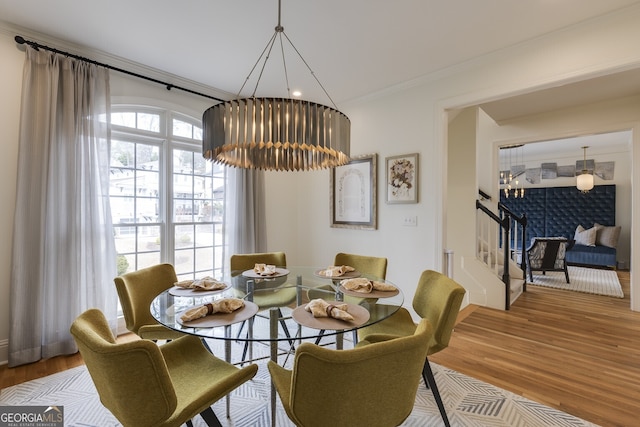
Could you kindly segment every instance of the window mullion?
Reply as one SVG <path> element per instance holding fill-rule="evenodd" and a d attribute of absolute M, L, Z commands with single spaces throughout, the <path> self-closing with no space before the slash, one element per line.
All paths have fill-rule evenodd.
<path fill-rule="evenodd" d="M 162 190 L 163 198 L 163 209 L 162 232 L 164 244 L 162 246 L 162 259 L 169 263 L 175 264 L 175 251 L 172 249 L 175 248 L 175 226 L 172 213 L 173 207 L 173 170 L 172 149 L 170 141 L 166 140 L 162 150 L 163 156 L 163 177 L 162 182 L 163 186 Z"/>

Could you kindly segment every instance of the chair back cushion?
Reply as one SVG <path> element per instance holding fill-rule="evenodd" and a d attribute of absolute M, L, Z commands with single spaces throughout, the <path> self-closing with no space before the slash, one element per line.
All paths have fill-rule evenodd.
<path fill-rule="evenodd" d="M 427 320 L 419 325 L 415 335 L 368 345 L 348 350 L 335 350 L 303 342 L 296 351 L 293 372 L 289 406 L 290 414 L 297 425 L 309 427 L 342 426 L 393 426 L 401 424 L 411 413 L 425 360 L 428 340 L 433 330 Z"/>
<path fill-rule="evenodd" d="M 343 253 L 339 253 L 335 255 L 334 264 L 335 266 L 346 265 L 351 266 L 361 273 L 368 274 L 381 279 L 386 279 L 387 262 L 387 258 Z"/>
<path fill-rule="evenodd" d="M 159 347 L 153 342 L 146 340 L 139 340 L 117 344 L 103 313 L 96 309 L 90 309 L 79 316 L 73 323 L 70 329 L 97 390 L 103 405 L 125 426 L 156 426 L 173 414 L 177 404 L 177 398 L 166 366 Z"/>
<path fill-rule="evenodd" d="M 568 240 L 565 238 L 534 238 L 532 244 L 527 250 L 527 258 L 530 268 L 537 269 L 564 269 L 566 251 Z"/>
<path fill-rule="evenodd" d="M 433 327 L 434 331 L 427 354 L 433 354 L 447 347 L 466 291 L 463 287 L 445 275 L 432 270 L 426 270 L 421 274 L 413 300 L 413 307 L 418 315 L 429 320 Z"/>
<path fill-rule="evenodd" d="M 236 254 L 232 255 L 230 259 L 230 269 L 233 276 L 237 273 L 251 269 L 253 269 L 256 263 L 262 263 L 270 265 L 274 265 L 280 267 L 286 267 L 286 254 L 283 252 L 268 252 L 266 253 Z"/>
<path fill-rule="evenodd" d="M 153 325 L 158 323 L 150 313 L 150 305 L 153 299 L 158 295 L 171 287 L 177 282 L 177 278 L 174 268 L 171 264 L 160 264 L 132 272 L 127 273 L 114 279 L 123 312 L 127 329 L 137 334 L 140 327 L 147 325 Z"/>

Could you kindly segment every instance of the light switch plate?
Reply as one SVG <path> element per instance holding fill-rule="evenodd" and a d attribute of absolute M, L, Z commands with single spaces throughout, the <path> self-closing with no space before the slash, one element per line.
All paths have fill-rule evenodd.
<path fill-rule="evenodd" d="M 413 226 L 413 227 L 417 226 L 417 216 L 405 216 L 403 220 L 403 225 L 406 226 Z"/>

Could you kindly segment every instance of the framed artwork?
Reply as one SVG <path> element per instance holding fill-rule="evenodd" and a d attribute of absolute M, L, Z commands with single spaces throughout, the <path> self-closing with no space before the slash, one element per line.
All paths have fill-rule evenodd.
<path fill-rule="evenodd" d="M 390 204 L 413 203 L 418 203 L 418 153 L 388 157 L 385 159 L 386 177 L 386 202 Z"/>
<path fill-rule="evenodd" d="M 587 159 L 586 162 L 583 160 L 577 160 L 576 163 L 576 174 L 580 174 L 582 170 L 588 170 L 589 173 L 592 174 L 594 173 L 595 165 L 595 160 L 593 159 Z"/>
<path fill-rule="evenodd" d="M 575 166 L 573 165 L 566 165 L 562 166 L 558 166 L 557 169 L 557 177 L 574 177 L 575 175 Z"/>
<path fill-rule="evenodd" d="M 608 162 L 597 162 L 595 166 L 595 175 L 599 176 L 602 180 L 613 180 L 614 176 L 615 162 L 610 161 Z"/>
<path fill-rule="evenodd" d="M 541 166 L 541 179 L 556 179 L 558 176 L 558 172 L 557 163 L 542 163 Z"/>
<path fill-rule="evenodd" d="M 534 168 L 526 169 L 526 175 L 525 173 L 526 181 L 527 181 L 532 184 L 539 184 L 541 181 L 541 169 L 539 166 L 538 168 Z"/>
<path fill-rule="evenodd" d="M 377 228 L 377 154 L 371 154 L 352 158 L 348 164 L 331 169 L 330 178 L 330 193 L 331 227 L 342 228 L 367 229 L 373 230 Z"/>

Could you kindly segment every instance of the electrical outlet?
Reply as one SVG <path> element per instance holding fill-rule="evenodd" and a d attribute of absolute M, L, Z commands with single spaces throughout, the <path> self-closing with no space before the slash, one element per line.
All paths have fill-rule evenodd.
<path fill-rule="evenodd" d="M 413 226 L 413 227 L 417 226 L 417 216 L 405 216 L 403 220 L 403 225 L 406 226 Z"/>

